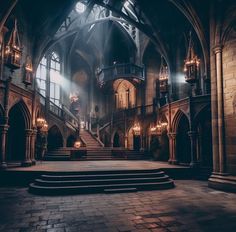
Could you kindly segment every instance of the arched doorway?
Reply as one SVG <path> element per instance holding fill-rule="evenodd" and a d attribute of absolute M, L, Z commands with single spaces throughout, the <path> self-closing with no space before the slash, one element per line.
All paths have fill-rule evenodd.
<path fill-rule="evenodd" d="M 189 122 L 187 117 L 183 114 L 182 114 L 179 121 L 177 128 L 176 146 L 177 158 L 178 162 L 181 164 L 189 164 L 191 161 L 191 154 L 190 139 L 188 134 L 189 130 Z"/>
<path fill-rule="evenodd" d="M 61 133 L 59 129 L 56 125 L 55 125 L 51 127 L 48 132 L 48 136 L 47 140 L 48 144 L 48 150 L 52 150 L 56 149 L 60 147 L 63 147 L 63 138 Z"/>
<path fill-rule="evenodd" d="M 141 147 L 141 139 L 140 135 L 135 135 L 134 133 L 133 138 L 133 148 L 135 151 L 139 151 Z"/>
<path fill-rule="evenodd" d="M 167 134 L 167 130 L 163 131 L 163 132 L 160 137 L 160 149 L 161 147 L 160 156 L 160 160 L 164 161 L 168 161 L 169 157 L 169 139 Z"/>
<path fill-rule="evenodd" d="M 68 135 L 66 146 L 69 147 L 74 147 L 75 141 L 76 141 L 76 137 L 74 135 L 70 135 L 69 137 Z"/>
<path fill-rule="evenodd" d="M 19 102 L 10 109 L 9 114 L 9 126 L 7 138 L 7 161 L 21 161 L 25 160 L 26 146 L 26 132 L 25 130 L 29 127 L 28 123 L 29 117 L 27 114 L 27 110 L 25 105 L 21 102 Z"/>
<path fill-rule="evenodd" d="M 114 81 L 113 86 L 115 94 L 115 103 L 116 109 L 125 109 L 135 107 L 136 103 L 136 89 L 134 85 L 130 82 L 126 80 L 122 79 L 117 79 L 119 80 Z"/>
<path fill-rule="evenodd" d="M 113 139 L 113 147 L 121 147 L 120 141 L 120 137 L 118 133 L 116 132 Z"/>
<path fill-rule="evenodd" d="M 210 106 L 206 109 L 201 111 L 197 117 L 196 122 L 197 120 L 197 136 L 198 134 L 197 141 L 197 159 L 201 166 L 206 167 L 212 167 L 213 163 L 212 146 L 211 147 L 212 141 L 212 132 L 211 119 L 211 115 Z"/>
<path fill-rule="evenodd" d="M 132 150 L 139 151 L 141 147 L 141 139 L 140 132 L 135 134 L 133 128 L 133 126 L 129 129 L 128 134 L 128 145 L 127 143 L 128 149 Z"/>

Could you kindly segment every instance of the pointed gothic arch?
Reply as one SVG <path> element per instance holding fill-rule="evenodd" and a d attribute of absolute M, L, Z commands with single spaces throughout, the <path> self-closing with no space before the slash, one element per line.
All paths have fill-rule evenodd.
<path fill-rule="evenodd" d="M 25 160 L 27 149 L 29 149 L 29 147 L 28 146 L 26 150 L 26 130 L 31 128 L 31 115 L 26 105 L 23 100 L 20 100 L 11 107 L 8 113 L 9 119 L 9 127 L 7 139 L 7 155 L 6 157 L 8 161 L 17 161 L 21 162 Z"/>
<path fill-rule="evenodd" d="M 48 139 L 47 137 L 48 148 L 49 152 L 50 150 L 54 150 L 60 147 L 63 147 L 63 137 L 61 132 L 58 126 L 57 125 L 53 125 L 48 131 Z"/>
<path fill-rule="evenodd" d="M 179 122 L 182 116 L 186 116 L 187 120 L 188 120 L 188 124 L 190 124 L 189 118 L 186 113 L 179 109 L 175 114 L 172 121 L 172 128 L 173 132 L 176 132 L 179 124 Z"/>
<path fill-rule="evenodd" d="M 53 125 L 48 131 L 47 144 L 48 142 L 48 149 L 49 151 L 52 150 L 58 149 L 59 147 L 63 147 L 63 137 L 61 132 L 58 126 L 57 125 Z"/>

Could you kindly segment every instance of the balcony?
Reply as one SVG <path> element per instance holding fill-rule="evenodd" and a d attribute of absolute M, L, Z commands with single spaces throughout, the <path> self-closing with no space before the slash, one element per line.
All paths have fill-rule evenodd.
<path fill-rule="evenodd" d="M 111 81 L 122 78 L 123 79 L 134 79 L 144 81 L 145 79 L 144 71 L 144 67 L 138 66 L 134 64 L 128 63 L 130 64 L 115 64 L 111 66 L 105 67 L 97 71 L 97 76 L 98 82 L 100 86 L 103 86 L 106 82 Z"/>

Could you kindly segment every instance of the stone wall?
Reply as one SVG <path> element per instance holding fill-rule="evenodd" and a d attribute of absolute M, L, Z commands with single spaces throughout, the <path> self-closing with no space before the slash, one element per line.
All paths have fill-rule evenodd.
<path fill-rule="evenodd" d="M 226 42 L 223 48 L 223 52 L 222 56 L 223 62 L 223 77 L 224 99 L 224 111 L 225 127 L 226 155 L 227 171 L 231 174 L 236 175 L 236 32 L 234 32 L 230 39 Z"/>

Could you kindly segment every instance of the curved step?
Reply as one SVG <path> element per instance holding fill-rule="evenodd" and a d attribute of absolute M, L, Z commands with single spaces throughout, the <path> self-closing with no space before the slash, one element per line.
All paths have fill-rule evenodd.
<path fill-rule="evenodd" d="M 38 186 L 71 186 L 98 185 L 120 184 L 137 183 L 141 183 L 139 182 L 145 183 L 162 182 L 168 180 L 168 176 L 165 175 L 161 177 L 149 178 L 136 178 L 116 179 L 103 179 L 83 180 L 56 180 L 58 181 L 52 180 L 48 180 L 36 179 L 35 182 Z"/>
<path fill-rule="evenodd" d="M 139 191 L 150 190 L 159 190 L 173 188 L 175 183 L 171 180 L 168 181 L 159 183 L 158 182 L 150 183 L 145 183 L 125 184 L 121 184 L 105 185 L 101 185 L 81 186 L 61 186 L 59 187 L 39 186 L 35 184 L 30 184 L 29 191 L 29 192 L 38 194 L 43 195 L 58 195 L 73 194 L 94 193 L 104 192 L 105 189 L 114 189 L 119 188 L 126 189 L 135 188 Z"/>
<path fill-rule="evenodd" d="M 132 177 L 136 178 L 141 177 L 145 177 L 149 178 L 156 177 L 160 177 L 164 175 L 164 172 L 160 171 L 161 172 L 151 173 L 127 173 L 109 174 L 100 174 L 94 175 L 90 174 L 82 175 L 65 175 L 67 174 L 60 176 L 62 175 L 43 175 L 42 174 L 41 179 L 48 180 L 74 180 L 81 179 L 79 180 L 86 179 L 108 179 L 125 178 Z"/>
<path fill-rule="evenodd" d="M 71 194 L 78 193 L 93 193 L 102 192 L 105 190 L 113 189 L 115 190 L 110 192 L 115 192 L 116 189 L 122 189 L 122 191 L 130 189 L 144 190 L 163 189 L 170 188 L 174 187 L 174 183 L 163 171 L 159 169 L 155 169 L 151 170 L 143 169 L 145 170 L 124 170 L 102 171 L 73 172 L 50 172 L 41 176 L 40 178 L 37 178 L 33 184 L 30 184 L 29 191 L 33 193 L 51 195 Z"/>

